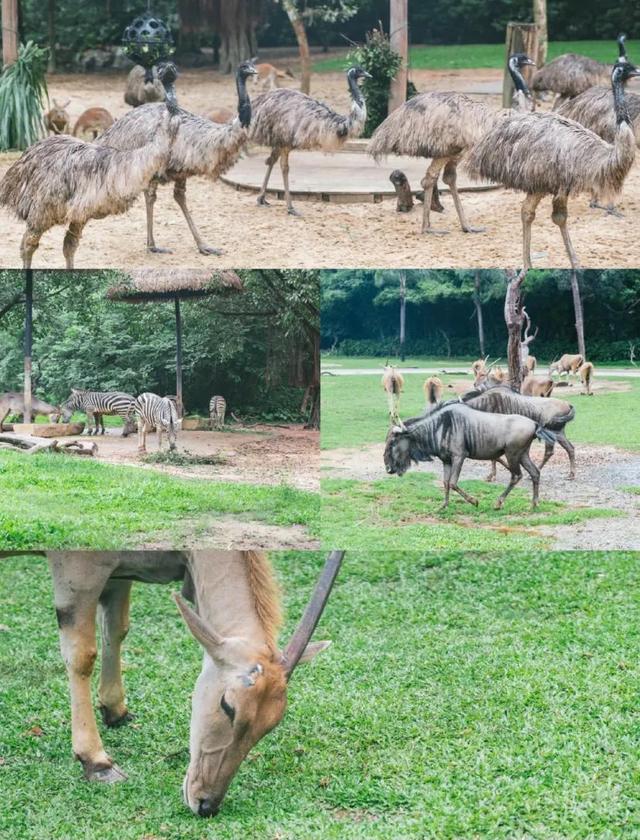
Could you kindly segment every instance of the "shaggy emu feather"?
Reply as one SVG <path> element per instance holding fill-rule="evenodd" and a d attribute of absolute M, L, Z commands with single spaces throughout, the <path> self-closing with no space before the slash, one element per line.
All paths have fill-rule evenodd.
<path fill-rule="evenodd" d="M 422 182 L 424 196 L 421 233 L 443 233 L 430 225 L 430 212 L 436 195 L 438 179 L 442 171 L 443 181 L 450 189 L 461 228 L 465 232 L 479 232 L 483 229 L 471 227 L 467 222 L 457 188 L 457 166 L 463 155 L 479 141 L 494 124 L 499 114 L 463 94 L 448 92 L 430 92 L 416 95 L 391 113 L 375 131 L 367 150 L 377 161 L 390 154 L 432 158 Z M 521 67 L 534 63 L 525 55 L 519 54 L 510 57 L 508 66 L 517 92 L 522 92 L 523 96 L 515 99 L 519 105 L 527 99 L 528 89 L 520 71 Z"/>
<path fill-rule="evenodd" d="M 258 96 L 254 101 L 254 116 L 250 133 L 251 142 L 270 147 L 272 151 L 266 161 L 267 171 L 257 202 L 261 206 L 269 206 L 265 196 L 273 166 L 280 160 L 288 213 L 292 215 L 299 215 L 292 205 L 289 186 L 289 154 L 294 149 L 334 151 L 343 145 L 348 138 L 361 136 L 367 117 L 365 100 L 358 86 L 358 79 L 371 77 L 361 67 L 351 67 L 346 74 L 352 101 L 350 114 L 346 116 L 337 113 L 323 103 L 297 90 L 285 88 L 271 91 Z"/>
<path fill-rule="evenodd" d="M 617 127 L 613 144 L 607 143 L 596 134 L 578 123 L 552 113 L 536 113 L 506 116 L 499 120 L 472 151 L 467 163 L 469 174 L 476 179 L 487 179 L 527 193 L 522 206 L 523 238 L 523 262 L 525 270 L 531 267 L 531 228 L 538 204 L 545 195 L 553 195 L 552 220 L 560 229 L 572 267 L 577 271 L 579 263 L 571 242 L 567 226 L 567 202 L 569 196 L 585 192 L 607 197 L 619 193 L 634 160 L 636 146 L 624 95 L 624 80 L 640 73 L 625 60 L 619 60 L 614 67 L 612 77 Z"/>
<path fill-rule="evenodd" d="M 159 183 L 174 182 L 174 199 L 182 211 L 200 253 L 220 255 L 221 251 L 205 244 L 192 218 L 186 202 L 186 183 L 189 176 L 201 175 L 215 181 L 237 161 L 247 142 L 247 131 L 251 117 L 251 105 L 246 90 L 246 79 L 256 72 L 250 60 L 239 65 L 236 76 L 238 95 L 238 117 L 231 123 L 222 125 L 178 108 L 176 118 L 177 125 L 175 138 L 166 161 L 158 170 L 145 191 L 147 218 L 147 249 L 153 253 L 167 252 L 156 246 L 153 231 L 153 212 Z M 99 138 L 99 144 L 123 150 L 136 148 L 150 142 L 162 121 L 164 105 L 160 104 L 147 104 L 134 109 L 119 120 Z"/>

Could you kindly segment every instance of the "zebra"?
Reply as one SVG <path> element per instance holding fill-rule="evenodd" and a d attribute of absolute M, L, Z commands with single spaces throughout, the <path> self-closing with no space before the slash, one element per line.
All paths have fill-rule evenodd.
<path fill-rule="evenodd" d="M 88 431 L 89 435 L 105 434 L 103 415 L 117 415 L 123 418 L 123 432 L 121 436 L 125 437 L 135 431 L 134 410 L 135 397 L 123 392 L 99 392 L 72 388 L 70 396 L 60 408 L 59 418 L 65 423 L 69 421 L 74 411 L 80 411 L 86 413 Z M 91 422 L 95 423 L 95 428 L 92 433 Z"/>
<path fill-rule="evenodd" d="M 225 398 L 220 395 L 216 395 L 211 398 L 209 406 L 210 428 L 222 429 L 224 427 L 226 410 L 227 406 Z"/>
<path fill-rule="evenodd" d="M 175 402 L 166 397 L 161 397 L 153 393 L 145 392 L 136 397 L 134 409 L 139 418 L 138 429 L 138 450 L 141 454 L 146 452 L 146 434 L 156 428 L 158 436 L 158 449 L 162 450 L 162 436 L 165 431 L 168 438 L 170 451 L 175 451 L 178 423 L 178 416 Z"/>

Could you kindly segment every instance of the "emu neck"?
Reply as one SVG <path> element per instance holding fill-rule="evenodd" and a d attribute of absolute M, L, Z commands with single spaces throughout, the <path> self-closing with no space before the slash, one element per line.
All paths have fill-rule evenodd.
<path fill-rule="evenodd" d="M 612 83 L 614 102 L 617 126 L 623 123 L 630 125 L 631 122 L 625 95 L 624 84 L 618 77 Z"/>
<path fill-rule="evenodd" d="M 524 77 L 520 71 L 510 63 L 509 63 L 508 67 L 515 89 L 523 93 L 527 99 L 531 99 L 531 93 L 525 80 Z"/>
<path fill-rule="evenodd" d="M 365 102 L 363 95 L 359 87 L 355 78 L 352 74 L 348 74 L 348 85 L 352 100 L 360 109 L 364 106 Z"/>
<path fill-rule="evenodd" d="M 237 74 L 236 79 L 236 85 L 238 96 L 238 112 L 240 123 L 243 128 L 247 128 L 250 124 L 252 112 L 251 111 L 251 105 L 249 96 L 247 92 L 246 81 L 242 74 Z"/>

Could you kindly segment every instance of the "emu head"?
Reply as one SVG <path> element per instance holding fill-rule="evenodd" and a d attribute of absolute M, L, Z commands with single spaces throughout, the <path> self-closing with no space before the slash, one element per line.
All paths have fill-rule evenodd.
<path fill-rule="evenodd" d="M 625 43 L 626 39 L 626 34 L 621 33 L 617 38 L 618 49 L 620 58 L 626 58 L 627 53 L 626 52 L 626 47 Z"/>
<path fill-rule="evenodd" d="M 195 814 L 208 817 L 216 814 L 239 767 L 253 746 L 281 721 L 286 711 L 288 682 L 297 664 L 311 660 L 330 645 L 329 641 L 309 642 L 327 600 L 342 560 L 343 552 L 333 551 L 328 557 L 315 589 L 297 629 L 283 652 L 271 651 L 241 637 L 222 637 L 178 596 L 174 596 L 189 630 L 204 649 L 203 668 L 197 680 L 193 696 L 190 738 L 190 762 L 183 784 L 184 801 Z"/>
<path fill-rule="evenodd" d="M 640 70 L 624 56 L 621 56 L 613 66 L 612 75 L 611 77 L 613 85 L 626 83 L 631 78 L 640 76 Z"/>
<path fill-rule="evenodd" d="M 238 66 L 237 71 L 237 76 L 245 80 L 249 77 L 253 75 L 257 75 L 258 72 L 255 66 L 255 58 L 254 58 L 244 61 Z"/>
<path fill-rule="evenodd" d="M 347 72 L 347 76 L 357 82 L 361 79 L 371 79 L 372 75 L 359 65 L 355 65 L 350 68 Z"/>
<path fill-rule="evenodd" d="M 411 444 L 408 430 L 404 424 L 400 423 L 391 427 L 387 436 L 384 453 L 384 461 L 386 473 L 401 476 L 411 467 Z"/>
<path fill-rule="evenodd" d="M 516 53 L 511 55 L 509 59 L 509 65 L 514 69 L 521 71 L 524 67 L 529 66 L 537 66 L 535 61 L 534 61 L 528 56 L 524 53 Z"/>

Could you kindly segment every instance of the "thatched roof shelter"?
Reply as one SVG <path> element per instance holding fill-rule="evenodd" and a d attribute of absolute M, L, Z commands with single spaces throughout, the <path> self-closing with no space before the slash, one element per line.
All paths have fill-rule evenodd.
<path fill-rule="evenodd" d="M 238 274 L 232 270 L 139 268 L 133 269 L 107 291 L 107 298 L 113 301 L 131 303 L 164 302 L 170 301 L 174 302 L 176 325 L 176 391 L 178 411 L 181 417 L 183 413 L 182 362 L 182 321 L 180 309 L 180 301 L 198 299 L 213 296 L 225 297 L 244 292 L 244 287 Z"/>

